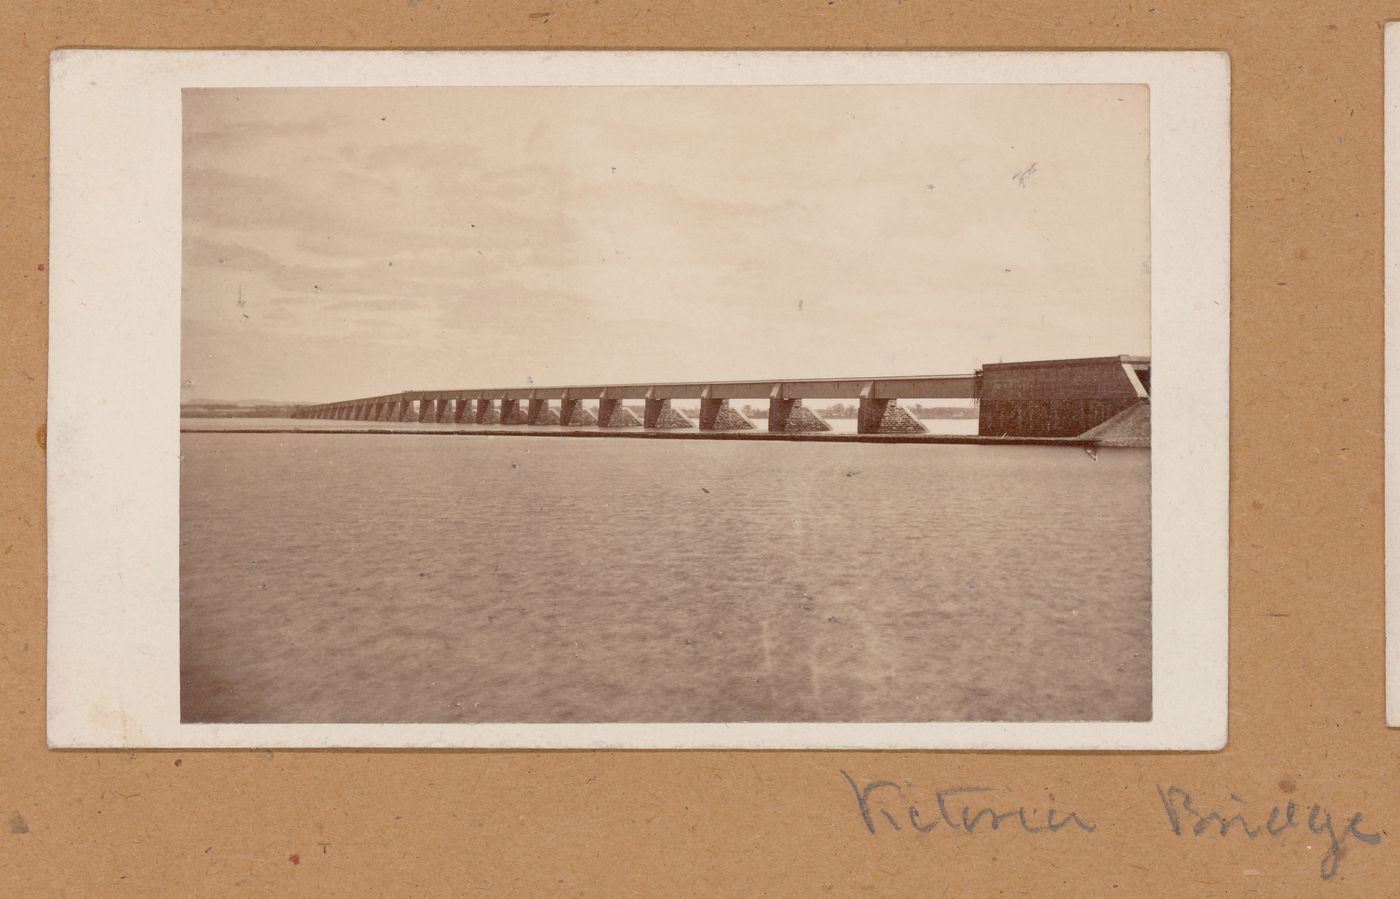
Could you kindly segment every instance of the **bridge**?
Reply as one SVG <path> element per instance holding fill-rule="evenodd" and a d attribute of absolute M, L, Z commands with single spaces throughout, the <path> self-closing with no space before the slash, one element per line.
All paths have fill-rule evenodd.
<path fill-rule="evenodd" d="M 970 374 L 903 377 L 580 385 L 408 391 L 299 407 L 293 418 L 382 422 L 386 421 L 494 425 L 742 431 L 756 429 L 753 421 L 729 404 L 734 400 L 767 400 L 767 431 L 776 434 L 809 434 L 831 430 L 830 425 L 802 403 L 812 399 L 858 401 L 857 434 L 913 435 L 928 432 L 924 424 L 898 403 L 903 400 L 963 399 L 977 402 L 979 436 L 994 438 L 1094 438 L 1105 445 L 1148 445 L 1150 359 L 1125 355 L 1078 359 L 988 364 Z M 671 407 L 674 400 L 699 401 L 698 423 Z M 642 419 L 623 403 L 641 401 Z"/>

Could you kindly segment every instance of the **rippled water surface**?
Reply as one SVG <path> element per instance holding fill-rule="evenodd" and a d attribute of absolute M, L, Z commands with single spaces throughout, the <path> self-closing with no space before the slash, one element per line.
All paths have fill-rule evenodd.
<path fill-rule="evenodd" d="M 1149 452 L 1046 447 L 787 443 L 366 434 L 184 434 L 182 439 L 181 702 L 185 721 L 340 722 L 1143 720 L 1150 717 Z"/>

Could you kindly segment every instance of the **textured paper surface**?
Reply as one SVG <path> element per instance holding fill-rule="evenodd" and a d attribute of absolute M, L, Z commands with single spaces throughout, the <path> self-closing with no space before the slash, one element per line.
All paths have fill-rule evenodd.
<path fill-rule="evenodd" d="M 1284 799 L 1354 811 L 1393 833 L 1400 815 L 1392 784 L 1400 747 L 1384 723 L 1382 660 L 1382 23 L 1398 13 L 1394 4 L 1062 2 L 1044 5 L 957 3 L 570 3 L 529 6 L 415 3 L 148 7 L 138 3 L 12 4 L 0 11 L 4 294 L 0 298 L 0 523 L 0 713 L 7 725 L 0 753 L 0 883 L 9 895 L 648 895 L 928 894 L 933 895 L 1388 895 L 1400 874 L 1394 845 L 1357 846 L 1332 882 L 1320 883 L 1318 837 L 1296 829 L 1274 840 L 1173 836 L 1153 786 L 1179 783 L 1230 807 L 1232 793 L 1264 810 Z M 136 752 L 52 751 L 45 748 L 44 453 L 47 265 L 47 65 L 51 49 L 77 46 L 139 47 L 538 48 L 1222 49 L 1230 53 L 1232 75 L 1231 672 L 1229 745 L 1221 752 L 1177 754 L 914 752 Z M 1032 802 L 1048 793 L 1099 816 L 1092 838 L 1041 842 L 1003 831 L 973 842 L 953 833 L 869 835 L 838 769 L 863 778 L 910 779 L 922 785 L 992 784 Z"/>
<path fill-rule="evenodd" d="M 1386 679 L 1386 720 L 1391 727 L 1400 727 L 1400 27 L 1390 22 L 1385 31 L 1385 293 L 1385 463 Z"/>
<path fill-rule="evenodd" d="M 1224 743 L 1228 436 L 1228 248 L 1227 67 L 1220 54 L 527 54 L 142 54 L 72 51 L 54 57 L 49 433 L 49 739 L 52 746 L 346 746 L 880 748 L 1216 749 Z M 487 84 L 800 84 L 1045 83 L 1147 84 L 1150 90 L 1153 384 L 1153 715 L 1147 722 L 1050 723 L 338 724 L 180 724 L 179 719 L 178 408 L 181 89 L 207 87 Z M 146 126 L 134 133 L 125 124 L 139 116 Z"/>

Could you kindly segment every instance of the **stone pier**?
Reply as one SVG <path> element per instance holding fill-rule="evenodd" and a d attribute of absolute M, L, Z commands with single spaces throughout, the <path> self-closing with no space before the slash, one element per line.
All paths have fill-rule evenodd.
<path fill-rule="evenodd" d="M 702 395 L 700 408 L 699 429 L 704 430 L 733 431 L 755 429 L 755 425 L 741 413 L 731 408 L 727 399 L 715 399 Z"/>
<path fill-rule="evenodd" d="M 501 415 L 497 408 L 496 401 L 485 399 L 481 399 L 476 402 L 475 424 L 497 424 L 501 423 Z"/>
<path fill-rule="evenodd" d="M 859 399 L 857 429 L 859 434 L 880 434 L 927 433 L 927 427 L 906 410 L 898 405 L 896 400 L 874 398 L 863 396 Z"/>
<path fill-rule="evenodd" d="M 593 426 L 598 424 L 598 419 L 587 409 L 583 405 L 581 400 L 566 396 L 561 401 L 561 406 L 557 422 L 562 426 L 578 427 Z"/>
<path fill-rule="evenodd" d="M 643 425 L 631 411 L 623 406 L 621 400 L 617 399 L 601 398 L 599 402 L 599 412 L 597 418 L 598 426 L 606 428 L 639 427 Z"/>
<path fill-rule="evenodd" d="M 528 419 L 526 411 L 520 408 L 520 401 L 513 399 L 503 399 L 501 402 L 500 423 L 504 425 L 522 425 L 527 423 Z"/>
<path fill-rule="evenodd" d="M 1076 437 L 1087 433 L 1132 407 L 1149 404 L 1150 364 L 1146 358 L 1122 356 L 1020 363 L 985 364 L 980 373 L 979 408 L 979 435 L 988 436 Z"/>
<path fill-rule="evenodd" d="M 768 430 L 772 433 L 821 432 L 831 431 L 830 425 L 810 410 L 803 407 L 801 399 L 791 399 L 781 396 L 780 388 L 775 388 L 769 400 L 768 421 Z"/>
<path fill-rule="evenodd" d="M 472 401 L 464 398 L 459 398 L 455 400 L 455 407 L 452 422 L 459 424 L 468 422 L 472 417 Z"/>
<path fill-rule="evenodd" d="M 560 417 L 551 409 L 547 399 L 532 399 L 528 400 L 528 409 L 525 424 L 530 425 L 544 425 L 559 424 Z"/>
<path fill-rule="evenodd" d="M 644 422 L 644 427 L 658 429 L 677 429 L 694 427 L 693 423 L 683 415 L 671 408 L 671 400 L 665 399 L 649 398 L 645 399 Z"/>

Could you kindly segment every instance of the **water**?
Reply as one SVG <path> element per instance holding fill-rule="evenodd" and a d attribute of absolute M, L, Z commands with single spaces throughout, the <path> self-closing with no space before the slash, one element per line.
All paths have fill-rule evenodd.
<path fill-rule="evenodd" d="M 181 700 L 185 721 L 322 722 L 1143 720 L 1150 717 L 1149 454 L 1144 450 L 1101 450 L 1096 461 L 1078 448 L 561 439 L 313 434 L 183 434 L 181 514 Z"/>

